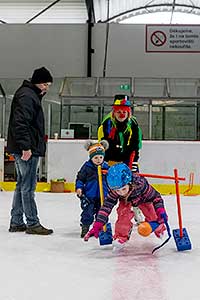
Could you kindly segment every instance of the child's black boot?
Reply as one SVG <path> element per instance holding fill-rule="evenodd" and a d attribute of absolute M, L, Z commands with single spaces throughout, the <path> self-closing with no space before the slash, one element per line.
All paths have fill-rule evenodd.
<path fill-rule="evenodd" d="M 81 238 L 82 238 L 86 235 L 89 230 L 90 225 L 81 225 L 81 229 L 82 227 L 81 232 Z"/>

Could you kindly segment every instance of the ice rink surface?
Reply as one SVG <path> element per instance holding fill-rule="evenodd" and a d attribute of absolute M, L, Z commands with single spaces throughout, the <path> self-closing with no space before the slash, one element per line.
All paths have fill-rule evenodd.
<path fill-rule="evenodd" d="M 0 192 L 0 270 L 1 277 L 0 300 L 137 300 L 200 300 L 200 288 L 199 284 L 200 272 L 200 196 L 181 197 L 183 220 L 183 225 L 186 229 L 192 243 L 192 251 L 177 251 L 173 237 L 165 246 L 152 255 L 151 252 L 154 247 L 160 244 L 160 240 L 156 238 L 153 233 L 150 237 L 145 238 L 138 235 L 135 228 L 129 242 L 120 254 L 112 253 L 112 246 L 99 246 L 99 241 L 92 237 L 87 243 L 80 238 L 79 217 L 80 212 L 79 201 L 73 193 L 69 194 L 37 193 L 36 197 L 40 219 L 43 225 L 54 229 L 54 234 L 50 236 L 35 236 L 22 233 L 9 233 L 8 231 L 12 198 L 13 192 Z M 171 229 L 178 229 L 176 198 L 172 196 L 164 196 Z M 115 208 L 110 219 L 114 228 Z"/>

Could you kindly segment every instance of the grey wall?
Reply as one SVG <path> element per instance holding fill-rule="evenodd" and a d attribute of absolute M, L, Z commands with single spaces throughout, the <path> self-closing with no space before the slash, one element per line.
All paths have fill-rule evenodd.
<path fill-rule="evenodd" d="M 22 78 L 29 77 L 34 69 L 42 65 L 47 66 L 52 72 L 55 77 L 62 77 L 67 75 L 74 76 L 86 76 L 87 31 L 87 27 L 84 25 L 25 25 L 0 25 L 0 78 Z"/>
<path fill-rule="evenodd" d="M 55 24 L 57 25 L 25 24 L 27 25 L 0 25 L 0 78 L 24 78 L 30 76 L 33 69 L 41 65 L 49 67 L 55 77 L 72 76 L 87 76 L 87 24 L 75 25 L 68 24 L 66 25 Z M 106 76 L 110 77 L 114 76 L 153 77 L 200 77 L 199 58 L 199 54 L 165 53 L 145 53 L 145 25 L 127 25 L 111 24 L 109 34 L 107 69 Z M 92 61 L 93 71 L 93 76 L 103 76 L 103 68 L 106 24 L 95 24 L 93 31 L 93 47 L 95 50 Z"/>
<path fill-rule="evenodd" d="M 109 34 L 107 66 L 107 72 L 106 77 L 119 76 L 125 77 L 127 76 L 136 77 L 183 77 L 187 78 L 200 77 L 199 58 L 199 53 L 156 53 L 145 53 L 145 25 L 129 25 L 111 24 L 110 27 Z M 102 66 L 104 49 L 105 25 L 103 24 L 97 24 L 94 28 L 94 46 L 95 50 L 94 67 L 94 76 L 102 76 Z"/>

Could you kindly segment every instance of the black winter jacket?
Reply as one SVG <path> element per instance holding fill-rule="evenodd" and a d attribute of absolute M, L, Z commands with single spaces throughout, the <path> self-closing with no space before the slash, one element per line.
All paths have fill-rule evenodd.
<path fill-rule="evenodd" d="M 25 79 L 22 85 L 15 93 L 12 103 L 8 129 L 7 150 L 11 153 L 21 154 L 23 150 L 27 150 L 31 149 L 33 156 L 44 156 L 46 149 L 46 145 L 44 137 L 45 135 L 44 120 L 44 115 L 41 103 L 42 96 L 40 94 L 41 90 L 30 82 Z"/>
<path fill-rule="evenodd" d="M 141 130 L 136 120 L 133 116 L 129 119 L 128 119 L 123 122 L 119 122 L 114 119 L 115 124 L 114 125 L 111 116 L 111 112 L 103 119 L 102 123 L 98 129 L 98 141 L 103 139 L 107 140 L 109 144 L 109 148 L 105 151 L 105 161 L 113 161 L 120 162 L 122 161 L 128 165 L 129 165 L 130 157 L 134 150 L 135 153 L 134 162 L 137 162 L 139 158 L 139 149 L 141 148 L 142 136 Z M 115 126 L 116 130 L 114 136 L 111 136 L 111 132 Z M 123 145 L 121 145 L 120 139 L 120 135 L 123 136 Z M 126 129 L 129 122 L 130 131 Z"/>

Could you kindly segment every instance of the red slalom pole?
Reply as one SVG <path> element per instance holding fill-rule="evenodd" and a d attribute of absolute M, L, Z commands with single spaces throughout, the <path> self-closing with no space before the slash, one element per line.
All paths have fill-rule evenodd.
<path fill-rule="evenodd" d="M 176 177 L 172 176 L 163 175 L 151 174 L 143 174 L 139 173 L 140 176 L 145 177 L 155 178 L 166 179 L 170 179 L 175 180 L 176 178 Z M 185 177 L 177 177 L 177 179 L 178 180 L 183 180 L 184 182 L 185 178 Z"/>

